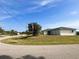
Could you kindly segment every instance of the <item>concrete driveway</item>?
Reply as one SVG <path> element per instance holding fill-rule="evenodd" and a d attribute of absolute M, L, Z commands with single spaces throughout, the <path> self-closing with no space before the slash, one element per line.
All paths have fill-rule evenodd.
<path fill-rule="evenodd" d="M 43 57 L 46 59 L 79 59 L 79 44 L 71 45 L 44 45 L 40 46 L 39 44 L 39 46 L 33 45 L 34 46 L 30 45 L 12 45 L 1 43 L 0 44 L 0 55 L 5 55 L 10 56 L 15 59 L 16 58 L 21 58 L 23 56 L 30 55 L 36 57 L 42 56 Z M 4 37 L 0 39 L 0 40 L 4 39 Z M 33 59 L 31 58 L 30 58 L 29 59 Z M 27 59 L 29 58 L 25 58 Z M 7 38 L 7 37 L 6 36 L 6 38 Z M 1 59 L 1 58 L 0 57 L 0 59 Z"/>

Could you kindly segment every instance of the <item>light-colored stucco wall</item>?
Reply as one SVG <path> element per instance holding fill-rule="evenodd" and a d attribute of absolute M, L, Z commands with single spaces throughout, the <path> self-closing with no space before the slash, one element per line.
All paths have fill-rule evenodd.
<path fill-rule="evenodd" d="M 44 31 L 43 34 L 46 35 L 49 33 L 46 31 Z"/>
<path fill-rule="evenodd" d="M 64 29 L 60 30 L 59 29 L 55 30 L 51 30 L 50 32 L 50 35 L 55 35 L 68 36 L 72 36 L 76 35 L 76 30 L 70 29 Z M 43 33 L 44 35 L 48 35 L 48 31 L 44 31 Z"/>
<path fill-rule="evenodd" d="M 74 30 L 68 30 L 62 29 L 64 30 L 60 30 L 60 35 L 76 35 L 76 31 Z"/>

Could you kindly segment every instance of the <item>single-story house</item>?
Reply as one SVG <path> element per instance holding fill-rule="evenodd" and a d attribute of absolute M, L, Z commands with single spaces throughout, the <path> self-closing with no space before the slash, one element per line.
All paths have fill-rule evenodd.
<path fill-rule="evenodd" d="M 76 29 L 72 28 L 64 27 L 60 27 L 52 29 L 47 29 L 42 31 L 42 34 L 47 35 L 76 35 Z"/>

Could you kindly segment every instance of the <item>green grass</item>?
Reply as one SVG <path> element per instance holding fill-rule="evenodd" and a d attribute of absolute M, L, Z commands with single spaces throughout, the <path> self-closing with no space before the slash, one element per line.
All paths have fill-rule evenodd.
<path fill-rule="evenodd" d="M 15 38 L 11 39 L 2 40 L 2 42 L 9 44 L 24 45 L 47 45 L 60 44 L 79 44 L 79 36 L 46 36 L 40 35 L 42 36 L 29 37 L 25 38 L 23 37 L 19 38 Z"/>

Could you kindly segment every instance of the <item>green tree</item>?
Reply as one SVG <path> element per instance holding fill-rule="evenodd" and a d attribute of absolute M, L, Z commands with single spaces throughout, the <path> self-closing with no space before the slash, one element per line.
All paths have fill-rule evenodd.
<path fill-rule="evenodd" d="M 31 23 L 29 24 L 28 25 L 28 29 L 29 33 L 33 35 L 34 36 L 38 35 L 40 33 L 41 27 L 39 24 L 35 23 Z"/>
<path fill-rule="evenodd" d="M 79 35 L 79 31 L 77 31 L 76 34 Z"/>
<path fill-rule="evenodd" d="M 11 30 L 10 33 L 10 35 L 17 35 L 17 31 L 13 30 Z"/>
<path fill-rule="evenodd" d="M 4 34 L 5 31 L 0 27 L 0 34 Z"/>

